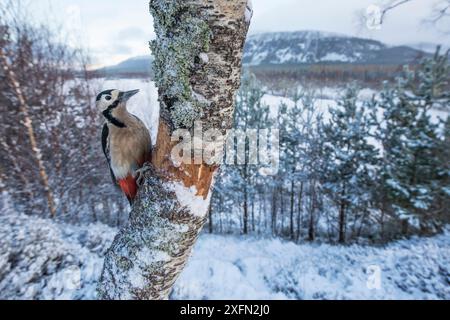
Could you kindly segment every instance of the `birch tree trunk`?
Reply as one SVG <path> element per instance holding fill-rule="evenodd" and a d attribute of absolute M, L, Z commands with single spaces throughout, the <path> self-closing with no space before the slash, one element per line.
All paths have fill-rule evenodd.
<path fill-rule="evenodd" d="M 47 171 L 45 167 L 41 150 L 38 145 L 38 142 L 35 133 L 32 119 L 29 113 L 29 107 L 22 92 L 21 86 L 17 78 L 15 73 L 9 64 L 8 59 L 0 46 L 0 65 L 4 71 L 7 80 L 17 98 L 20 111 L 24 118 L 23 123 L 27 131 L 28 137 L 30 141 L 30 151 L 36 160 L 42 185 L 47 197 L 47 203 L 50 214 L 52 218 L 56 216 L 56 207 L 52 190 L 50 186 Z"/>
<path fill-rule="evenodd" d="M 151 0 L 150 9 L 153 16 L 157 39 L 150 44 L 155 57 L 154 68 L 156 83 L 159 89 L 160 117 L 157 142 L 153 151 L 151 169 L 145 173 L 145 179 L 131 212 L 127 225 L 120 231 L 106 255 L 103 270 L 98 288 L 99 297 L 103 299 L 167 299 L 173 285 L 186 263 L 192 248 L 206 219 L 214 176 L 220 165 L 204 163 L 184 163 L 178 168 L 171 159 L 172 148 L 179 142 L 170 140 L 172 135 L 178 128 L 194 132 L 194 122 L 202 121 L 204 130 L 215 129 L 224 134 L 231 127 L 234 110 L 234 95 L 240 84 L 241 62 L 243 48 L 252 13 L 251 6 L 246 0 Z M 203 145 L 197 146 L 195 151 Z"/>

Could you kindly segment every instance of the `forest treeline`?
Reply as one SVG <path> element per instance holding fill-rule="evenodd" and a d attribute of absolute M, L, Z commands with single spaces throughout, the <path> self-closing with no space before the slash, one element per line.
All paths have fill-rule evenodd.
<path fill-rule="evenodd" d="M 450 94 L 447 89 L 449 77 L 448 53 L 442 54 L 438 51 L 433 58 L 424 59 L 414 71 L 406 67 L 395 81 L 385 82 L 381 91 L 370 99 L 363 101 L 359 99 L 356 85 L 349 85 L 335 104 L 326 110 L 317 107 L 314 92 L 298 92 L 292 97 L 293 105 L 279 104 L 274 117 L 269 107 L 262 102 L 264 91 L 254 76 L 248 75 L 244 78 L 237 100 L 235 128 L 278 128 L 280 132 L 280 167 L 277 176 L 266 176 L 256 165 L 228 166 L 223 169 L 212 201 L 209 228 L 210 232 L 236 232 L 273 235 L 297 240 L 345 242 L 361 239 L 380 241 L 413 234 L 429 234 L 437 232 L 450 221 L 449 204 L 450 187 L 449 182 L 450 123 L 449 119 L 433 119 L 432 115 L 435 110 L 449 110 Z"/>
<path fill-rule="evenodd" d="M 394 81 L 396 77 L 401 76 L 403 66 L 394 64 L 333 64 L 290 65 L 269 65 L 253 66 L 245 67 L 256 76 L 260 83 L 275 93 L 284 95 L 289 94 L 299 86 L 316 88 L 341 86 L 356 81 L 362 86 L 378 90 L 382 88 L 383 81 Z M 410 69 L 416 69 L 419 61 L 409 64 Z"/>

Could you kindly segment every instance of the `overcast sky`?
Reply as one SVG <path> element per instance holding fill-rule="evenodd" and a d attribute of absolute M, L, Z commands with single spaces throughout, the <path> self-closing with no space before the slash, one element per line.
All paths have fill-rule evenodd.
<path fill-rule="evenodd" d="M 375 39 L 391 44 L 407 44 L 420 42 L 450 44 L 449 36 L 422 22 L 430 13 L 434 3 L 439 0 L 415 0 L 392 12 L 387 18 L 380 30 L 370 30 L 358 24 L 357 13 L 366 10 L 369 6 L 387 0 L 253 0 L 254 13 L 250 33 L 274 31 L 315 30 L 329 31 Z M 28 2 L 30 11 L 35 14 L 38 20 L 61 26 L 71 34 L 69 41 L 76 43 L 82 43 L 92 56 L 95 66 L 114 64 L 130 57 L 149 54 L 148 40 L 154 39 L 153 22 L 148 10 L 148 0 L 33 0 Z"/>

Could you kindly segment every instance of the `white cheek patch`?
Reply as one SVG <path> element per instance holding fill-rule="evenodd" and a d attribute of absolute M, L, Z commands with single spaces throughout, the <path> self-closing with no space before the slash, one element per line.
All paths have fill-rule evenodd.
<path fill-rule="evenodd" d="M 107 108 L 108 106 L 104 103 L 105 102 L 101 100 L 96 103 L 97 108 L 100 112 L 104 112 Z"/>
<path fill-rule="evenodd" d="M 100 99 L 97 103 L 97 107 L 100 112 L 103 112 L 107 110 L 109 106 L 115 102 L 118 99 L 120 92 L 119 90 L 112 90 L 110 94 L 111 98 L 110 100 L 106 100 L 105 98 L 106 94 L 102 96 L 101 101 Z"/>

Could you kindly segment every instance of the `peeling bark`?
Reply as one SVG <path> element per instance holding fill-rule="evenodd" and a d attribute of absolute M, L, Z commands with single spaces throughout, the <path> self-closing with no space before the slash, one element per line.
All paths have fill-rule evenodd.
<path fill-rule="evenodd" d="M 173 285 L 186 263 L 192 248 L 206 219 L 214 176 L 219 166 L 205 164 L 185 164 L 177 168 L 171 161 L 170 154 L 175 143 L 171 141 L 171 135 L 176 129 L 183 128 L 193 130 L 194 121 L 203 121 L 204 131 L 214 127 L 224 133 L 231 127 L 234 110 L 234 95 L 240 84 L 241 61 L 243 48 L 251 15 L 251 9 L 245 0 L 151 0 L 150 10 L 154 18 L 157 38 L 151 45 L 155 58 L 155 71 L 161 109 L 157 142 L 152 154 L 151 170 L 145 173 L 145 180 L 132 209 L 128 223 L 118 234 L 106 255 L 104 267 L 98 289 L 100 299 L 167 299 Z"/>

